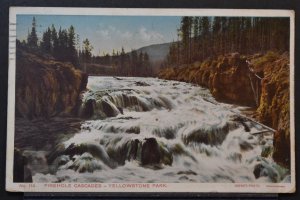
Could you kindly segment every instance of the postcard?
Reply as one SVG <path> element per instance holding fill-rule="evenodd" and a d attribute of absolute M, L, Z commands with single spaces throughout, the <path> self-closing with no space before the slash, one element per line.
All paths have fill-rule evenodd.
<path fill-rule="evenodd" d="M 245 193 L 295 193 L 294 56 L 294 11 L 286 10 L 194 9 L 75 8 L 27 7 L 10 7 L 9 35 L 9 65 L 7 138 L 6 190 L 24 192 L 222 192 Z"/>

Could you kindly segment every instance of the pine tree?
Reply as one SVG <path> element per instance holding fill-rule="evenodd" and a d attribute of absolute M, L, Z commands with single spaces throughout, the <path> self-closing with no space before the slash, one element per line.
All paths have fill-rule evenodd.
<path fill-rule="evenodd" d="M 58 37 L 57 32 L 54 25 L 52 23 L 51 30 L 51 41 L 52 51 L 52 55 L 57 58 L 58 58 L 60 53 L 59 50 L 60 50 L 59 45 Z"/>
<path fill-rule="evenodd" d="M 68 60 L 74 64 L 76 66 L 78 66 L 78 59 L 76 49 L 76 38 L 75 38 L 76 36 L 74 26 L 73 28 L 72 24 L 68 30 L 68 34 L 67 41 L 68 41 L 67 48 Z"/>
<path fill-rule="evenodd" d="M 83 42 L 83 50 L 84 62 L 89 63 L 91 60 L 91 55 L 92 57 L 91 51 L 93 50 L 93 46 L 91 45 L 89 40 L 86 38 Z M 110 55 L 108 54 L 107 54 L 108 56 Z"/>
<path fill-rule="evenodd" d="M 182 34 L 181 33 L 183 47 L 182 51 L 183 51 L 184 58 L 183 58 L 185 63 L 187 63 L 191 61 L 191 46 L 192 38 L 191 40 L 192 34 L 192 24 L 193 18 L 191 17 L 182 17 L 181 21 L 181 25 L 180 29 Z"/>
<path fill-rule="evenodd" d="M 30 34 L 29 34 L 27 39 L 28 45 L 29 48 L 36 49 L 38 46 L 38 39 L 36 31 L 36 22 L 35 17 L 33 17 L 32 24 L 32 28 Z"/>
<path fill-rule="evenodd" d="M 202 51 L 202 60 L 208 56 L 209 54 L 210 56 L 210 48 L 211 48 L 209 44 L 210 44 L 210 25 L 209 18 L 207 17 L 202 17 L 200 22 L 201 30 L 200 35 L 202 39 L 202 47 L 201 45 Z"/>
<path fill-rule="evenodd" d="M 43 34 L 41 43 L 41 47 L 44 52 L 48 54 L 51 54 L 52 45 L 51 44 L 51 31 L 49 27 L 48 28 Z"/>
<path fill-rule="evenodd" d="M 213 51 L 212 53 L 215 55 L 219 54 L 221 51 L 222 46 L 221 45 L 221 27 L 222 29 L 221 24 L 221 17 L 214 17 L 213 21 L 212 30 L 212 31 Z"/>
<path fill-rule="evenodd" d="M 168 65 L 178 65 L 192 62 L 196 60 L 202 61 L 210 57 L 216 57 L 216 56 L 233 52 L 238 52 L 242 54 L 247 54 L 259 52 L 263 53 L 269 50 L 278 51 L 289 51 L 289 18 L 245 17 L 215 17 L 211 18 L 207 17 L 181 17 L 181 26 L 177 31 L 180 39 L 178 42 L 174 42 L 170 47 L 165 63 Z"/>
<path fill-rule="evenodd" d="M 144 59 L 143 57 L 144 63 L 144 69 L 145 67 L 144 75 L 147 76 L 151 76 L 153 72 L 152 71 L 151 64 L 150 66 L 149 54 L 148 56 L 147 52 L 144 53 Z"/>
<path fill-rule="evenodd" d="M 138 63 L 138 55 L 136 50 L 132 50 L 131 53 L 131 59 L 130 63 L 131 61 L 132 70 L 132 74 L 136 75 L 138 72 L 138 65 L 137 67 Z"/>

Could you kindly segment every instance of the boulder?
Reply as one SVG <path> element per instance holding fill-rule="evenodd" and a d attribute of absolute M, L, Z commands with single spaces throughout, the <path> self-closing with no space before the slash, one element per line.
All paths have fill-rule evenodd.
<path fill-rule="evenodd" d="M 156 164 L 160 163 L 161 157 L 160 149 L 158 144 L 155 138 L 147 138 L 143 141 L 142 145 L 141 154 L 141 164 L 143 165 L 147 165 Z"/>

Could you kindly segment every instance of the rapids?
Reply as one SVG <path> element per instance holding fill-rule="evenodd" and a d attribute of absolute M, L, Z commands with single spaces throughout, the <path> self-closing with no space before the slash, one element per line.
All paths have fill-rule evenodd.
<path fill-rule="evenodd" d="M 273 133 L 253 134 L 265 129 L 252 122 L 241 119 L 236 113 L 242 112 L 246 108 L 227 104 L 216 102 L 208 90 L 188 83 L 149 78 L 124 77 L 120 78 L 108 77 L 89 77 L 87 90 L 82 96 L 82 103 L 80 111 L 80 116 L 86 119 L 82 124 L 79 132 L 69 139 L 58 144 L 56 148 L 46 156 L 49 170 L 34 173 L 33 182 L 169 182 L 173 183 L 184 182 L 212 182 L 216 183 L 235 182 L 284 182 L 289 180 L 288 170 L 281 167 L 274 162 L 271 157 L 273 146 Z"/>

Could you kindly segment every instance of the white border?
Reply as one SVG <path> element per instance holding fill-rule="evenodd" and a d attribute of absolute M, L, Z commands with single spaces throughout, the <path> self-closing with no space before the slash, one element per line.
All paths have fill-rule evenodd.
<path fill-rule="evenodd" d="M 8 86 L 7 128 L 7 148 L 6 171 L 6 191 L 39 192 L 211 192 L 266 193 L 291 193 L 295 192 L 295 147 L 294 98 L 294 59 L 295 13 L 291 10 L 264 10 L 242 9 L 149 9 L 117 8 L 90 8 L 36 7 L 10 7 L 9 20 L 9 63 Z M 231 183 L 166 183 L 166 188 L 156 188 L 150 183 L 150 188 L 112 188 L 109 183 L 99 183 L 100 188 L 78 188 L 78 183 L 69 183 L 64 187 L 57 188 L 49 187 L 44 183 L 36 183 L 32 184 L 26 183 L 13 183 L 13 168 L 14 146 L 15 102 L 15 68 L 16 30 L 16 14 L 57 15 L 113 15 L 142 16 L 245 16 L 268 17 L 290 17 L 290 121 L 291 153 L 291 183 Z"/>

